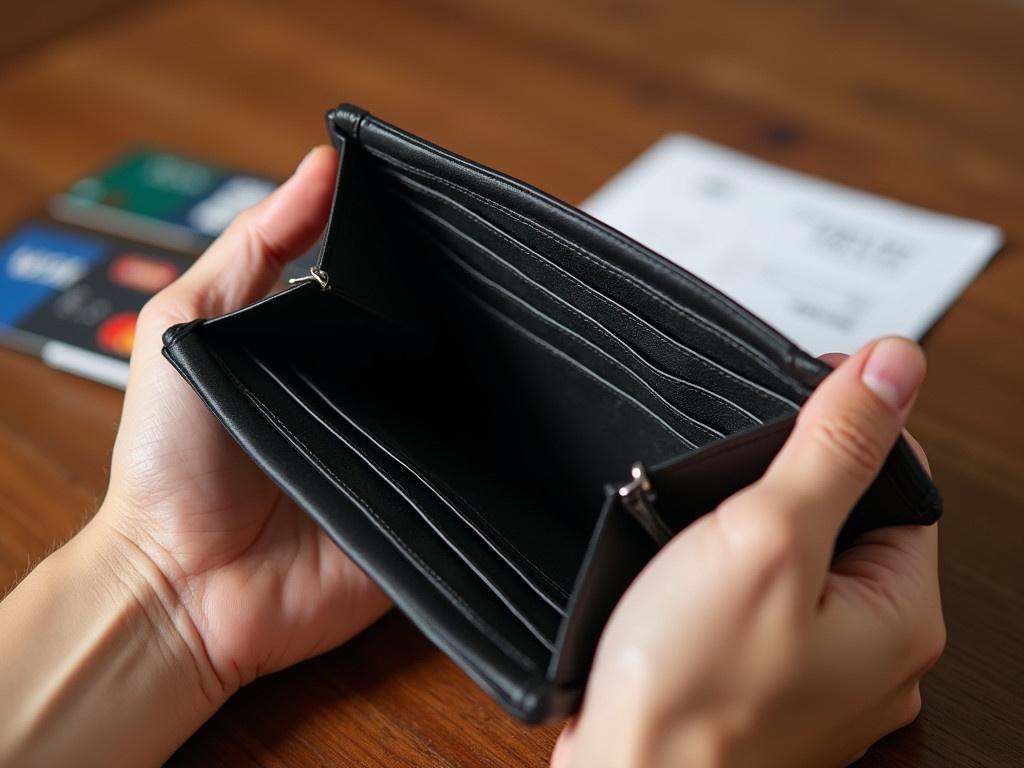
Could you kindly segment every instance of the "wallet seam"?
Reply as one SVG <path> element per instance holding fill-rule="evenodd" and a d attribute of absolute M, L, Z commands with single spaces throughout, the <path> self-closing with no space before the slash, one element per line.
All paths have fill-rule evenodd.
<path fill-rule="evenodd" d="M 561 306 L 594 331 L 622 347 L 654 376 L 671 385 L 698 391 L 718 402 L 736 416 L 752 424 L 763 424 L 764 420 L 723 395 L 678 375 L 665 371 L 650 361 L 630 343 L 565 299 L 521 271 L 474 237 L 433 211 L 425 210 L 426 214 L 436 219 L 508 273 L 523 286 L 549 296 L 553 302 Z M 634 375 L 687 419 L 695 422 L 702 431 L 708 432 L 713 437 L 724 438 L 727 434 L 688 413 L 666 396 L 662 395 L 639 372 L 622 362 L 609 352 L 595 346 L 606 356 Z M 500 230 L 484 220 L 480 219 L 495 235 L 532 260 L 544 265 L 544 260 L 525 245 L 516 241 Z M 453 202 L 441 197 L 433 197 L 472 223 L 477 223 L 470 212 L 461 209 Z M 533 307 L 530 302 L 505 286 L 501 286 L 512 296 L 517 298 L 542 317 L 547 317 L 540 310 Z M 581 334 L 575 334 L 592 344 Z"/>
<path fill-rule="evenodd" d="M 549 271 L 557 275 L 560 280 L 573 282 L 596 298 L 618 318 L 626 322 L 642 335 L 662 336 L 664 343 L 683 354 L 711 375 L 722 377 L 747 390 L 781 405 L 795 409 L 799 407 L 797 403 L 770 389 L 730 370 L 722 364 L 705 357 L 684 343 L 630 311 L 618 302 L 527 244 L 520 241 L 493 222 L 462 205 L 442 192 L 410 178 L 397 169 L 386 171 L 415 191 L 428 196 L 507 241 Z M 668 371 L 658 372 L 662 375 L 673 376 L 684 382 L 689 381 L 678 374 Z M 566 302 L 570 306 L 587 317 L 581 310 Z M 622 344 L 629 346 L 627 341 L 619 339 Z"/>
<path fill-rule="evenodd" d="M 383 150 L 367 146 L 364 139 L 363 145 L 366 150 L 410 171 L 433 179 L 444 185 L 462 192 L 497 210 L 504 212 L 535 231 L 544 238 L 560 244 L 603 269 L 625 280 L 675 312 L 684 314 L 745 356 L 761 361 L 775 378 L 789 386 L 804 387 L 794 379 L 788 378 L 782 367 L 757 350 L 738 339 L 727 331 L 692 313 L 685 307 L 674 302 L 655 288 L 626 273 L 617 266 L 587 252 L 558 233 L 488 198 L 426 170 L 415 167 Z M 683 279 L 690 287 L 735 318 L 746 328 L 760 335 L 764 330 L 754 325 L 734 308 L 724 303 L 706 288 L 689 279 L 687 273 L 669 269 L 626 240 L 610 236 L 566 206 L 572 218 L 606 240 L 610 239 L 637 255 L 663 275 L 676 279 Z M 400 141 L 407 138 L 388 125 L 375 119 L 374 124 Z M 408 139 L 427 151 L 437 152 L 415 141 L 413 136 Z M 460 163 L 470 171 L 479 172 L 477 168 Z M 540 202 L 546 202 L 533 193 L 532 197 Z M 441 155 L 456 162 L 457 158 Z"/>
<path fill-rule="evenodd" d="M 224 372 L 257 408 L 293 441 L 310 462 L 333 480 L 339 487 L 358 501 L 381 529 L 390 539 L 425 571 L 425 575 L 440 589 L 449 595 L 464 617 L 470 622 L 508 656 L 530 670 L 538 670 L 536 663 L 510 645 L 467 604 L 465 600 L 416 553 L 372 508 L 364 499 L 342 480 L 311 450 L 281 420 L 272 410 L 233 373 L 213 347 L 208 347 L 208 351 Z"/>

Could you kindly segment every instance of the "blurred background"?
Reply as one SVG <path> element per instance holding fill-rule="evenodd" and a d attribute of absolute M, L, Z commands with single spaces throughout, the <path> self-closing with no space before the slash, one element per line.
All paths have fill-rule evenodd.
<path fill-rule="evenodd" d="M 0 7 L 0 234 L 52 216 L 54 198 L 72 192 L 126 151 L 152 146 L 269 184 L 285 178 L 310 147 L 326 140 L 322 114 L 340 101 L 351 101 L 409 130 L 573 202 L 581 201 L 664 133 L 684 130 L 784 166 L 935 210 L 993 222 L 1006 233 L 1006 246 L 925 340 L 931 374 L 910 426 L 926 448 L 946 503 L 943 575 L 951 648 L 929 681 L 923 719 L 871 752 L 863 765 L 980 766 L 1024 764 L 1024 740 L 1011 724 L 1024 718 L 1024 669 L 1019 645 L 1024 626 L 1020 548 L 1024 541 L 1024 366 L 1024 270 L 1019 243 L 1024 232 L 1024 5 L 1006 0 L 792 0 L 644 1 L 412 0 L 258 2 L 238 0 L 39 0 Z M 283 764 L 544 765 L 556 731 L 513 725 L 398 617 L 391 617 L 350 647 L 247 688 L 175 757 L 175 764 L 274 765 Z M 116 389 L 46 367 L 31 355 L 0 348 L 0 589 L 80 524 L 102 498 L 122 394 Z M 188 262 L 187 249 L 168 242 L 132 265 L 133 280 L 161 282 L 153 261 L 165 249 Z M 107 342 L 130 345 L 130 328 L 114 328 Z"/>

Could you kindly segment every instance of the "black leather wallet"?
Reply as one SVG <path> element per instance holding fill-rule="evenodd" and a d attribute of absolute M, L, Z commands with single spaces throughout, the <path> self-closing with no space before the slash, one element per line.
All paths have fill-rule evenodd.
<path fill-rule="evenodd" d="M 412 621 L 508 711 L 529 722 L 570 714 L 579 702 L 600 633 L 621 593 L 663 542 L 731 494 L 758 478 L 790 432 L 798 408 L 828 369 L 753 315 L 684 270 L 593 218 L 521 182 L 470 162 L 346 104 L 328 113 L 328 132 L 341 153 L 334 204 L 318 265 L 300 284 L 236 312 L 167 329 L 164 353 L 251 457 L 387 592 Z M 839 548 L 865 530 L 884 525 L 935 522 L 942 508 L 935 488 L 902 439 L 840 534 Z"/>

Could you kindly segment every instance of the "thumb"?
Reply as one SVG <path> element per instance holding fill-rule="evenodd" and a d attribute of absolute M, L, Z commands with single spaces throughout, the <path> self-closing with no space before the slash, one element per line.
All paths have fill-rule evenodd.
<path fill-rule="evenodd" d="M 190 309 L 191 317 L 216 315 L 235 310 L 264 296 L 279 278 L 284 265 L 310 248 L 322 232 L 329 213 L 338 161 L 338 154 L 331 147 L 319 146 L 309 152 L 288 180 L 263 200 L 239 215 L 182 277 L 157 296 L 161 302 Z"/>
<path fill-rule="evenodd" d="M 871 343 L 846 360 L 822 382 L 801 410 L 794 431 L 758 485 L 758 493 L 770 494 L 767 498 L 784 499 L 785 503 L 764 505 L 797 518 L 792 522 L 815 540 L 814 550 L 828 558 L 839 530 L 854 506 L 876 477 L 902 429 L 924 377 L 926 366 L 921 348 L 906 339 L 888 337 Z"/>
<path fill-rule="evenodd" d="M 578 717 L 572 717 L 564 726 L 557 740 L 551 756 L 550 768 L 569 768 L 571 761 Z"/>

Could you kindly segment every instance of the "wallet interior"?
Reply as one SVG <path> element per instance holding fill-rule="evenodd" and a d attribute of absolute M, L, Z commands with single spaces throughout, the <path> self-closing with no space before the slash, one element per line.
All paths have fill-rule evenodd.
<path fill-rule="evenodd" d="M 166 352 L 251 455 L 375 578 L 413 620 L 507 708 L 529 721 L 566 713 L 577 704 L 587 663 L 563 661 L 574 634 L 568 631 L 599 521 L 615 485 L 627 479 L 634 461 L 655 467 L 793 415 L 823 372 L 820 365 L 695 279 L 631 245 L 611 248 L 606 243 L 621 237 L 563 206 L 541 214 L 519 198 L 540 194 L 459 161 L 435 148 L 352 111 L 332 122 L 332 134 L 343 153 L 334 208 L 320 263 L 330 287 L 301 284 L 233 315 L 168 331 Z"/>

